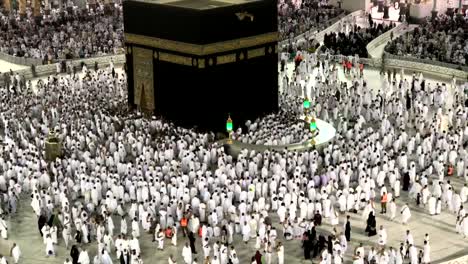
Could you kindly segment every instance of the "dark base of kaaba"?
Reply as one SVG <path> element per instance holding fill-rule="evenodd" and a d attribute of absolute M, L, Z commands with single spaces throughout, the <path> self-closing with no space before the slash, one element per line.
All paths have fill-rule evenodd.
<path fill-rule="evenodd" d="M 254 120 L 258 117 L 278 111 L 278 75 L 277 68 L 270 65 L 277 65 L 277 57 L 274 53 L 270 56 L 264 56 L 243 61 L 199 69 L 187 66 L 160 61 L 154 58 L 153 63 L 154 76 L 158 76 L 154 79 L 154 87 L 162 87 L 166 89 L 154 89 L 155 109 L 154 114 L 163 117 L 177 125 L 185 127 L 196 127 L 201 130 L 220 131 L 224 130 L 226 121 L 230 113 L 236 128 L 247 120 Z M 130 66 L 128 70 L 128 83 L 131 87 L 133 83 L 133 70 L 130 63 L 126 64 Z M 134 96 L 133 89 L 129 86 L 129 103 Z M 132 107 L 136 108 L 135 104 L 131 103 Z"/>

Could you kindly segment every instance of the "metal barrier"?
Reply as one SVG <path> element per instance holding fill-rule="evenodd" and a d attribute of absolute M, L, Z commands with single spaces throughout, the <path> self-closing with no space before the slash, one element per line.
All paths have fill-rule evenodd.
<path fill-rule="evenodd" d="M 324 30 L 321 31 L 314 36 L 314 37 L 319 43 L 323 43 L 324 37 L 325 35 L 330 33 L 333 32 L 340 31 L 341 22 L 354 19 L 354 17 L 361 17 L 365 15 L 365 12 L 361 10 L 360 10 L 353 12 L 344 17 L 329 27 Z"/>
<path fill-rule="evenodd" d="M 370 54 L 371 54 L 373 50 L 377 48 L 379 46 L 387 42 L 391 39 L 392 33 L 395 35 L 403 34 L 405 32 L 412 30 L 407 24 L 403 23 L 401 24 L 400 24 L 394 28 L 386 32 L 385 32 L 367 44 L 366 49 L 369 55 Z"/>
<path fill-rule="evenodd" d="M 468 78 L 468 71 L 460 70 L 427 63 L 412 61 L 396 58 L 389 58 L 385 57 L 384 59 L 378 58 L 359 58 L 359 62 L 370 67 L 375 68 L 380 68 L 384 65 L 386 69 L 402 69 L 413 72 L 420 72 L 441 78 L 445 79 L 450 80 L 455 77 L 459 80 L 464 80 Z M 328 56 L 332 60 L 337 62 L 341 62 L 345 57 L 353 59 L 355 58 L 351 56 L 335 55 L 319 54 L 319 59 L 324 59 Z"/>
<path fill-rule="evenodd" d="M 36 66 L 43 65 L 45 64 L 43 60 L 34 58 L 20 57 L 11 55 L 1 52 L 0 53 L 0 60 L 3 60 L 13 64 L 28 66 L 34 65 Z M 95 58 L 108 56 L 112 56 L 119 55 L 124 53 L 123 49 L 116 54 L 100 56 L 95 56 L 90 58 Z M 68 59 L 65 61 L 84 60 L 81 58 L 77 58 L 75 59 Z M 63 61 L 61 60 L 55 60 L 51 62 L 54 63 L 58 61 Z"/>
<path fill-rule="evenodd" d="M 306 36 L 310 36 L 318 29 L 314 28 L 313 29 L 309 29 L 304 32 L 300 34 L 299 34 L 293 38 L 288 38 L 280 41 L 279 45 L 286 45 L 292 42 L 295 42 L 301 39 L 306 39 Z M 346 15 L 344 11 L 337 16 L 327 21 L 326 20 L 326 24 L 331 25 L 342 19 L 347 16 Z M 325 26 L 325 30 L 327 27 L 328 26 Z"/>
<path fill-rule="evenodd" d="M 420 64 L 424 64 L 433 65 L 441 67 L 448 68 L 460 71 L 468 72 L 468 66 L 438 61 L 436 60 L 416 58 L 410 54 L 403 56 L 392 54 L 384 50 L 385 58 L 388 59 L 403 61 L 411 62 Z M 369 43 L 366 47 L 369 54 L 371 54 L 371 51 L 377 47 L 390 40 L 390 35 L 393 31 L 395 36 L 401 35 L 414 30 L 416 28 L 405 24 L 401 24 L 392 30 L 383 34 Z"/>
<path fill-rule="evenodd" d="M 399 60 L 403 60 L 417 63 L 421 63 L 435 65 L 437 66 L 449 68 L 463 71 L 468 72 L 468 66 L 466 66 L 455 64 L 443 62 L 435 60 L 425 59 L 416 58 L 410 55 L 406 56 L 401 56 L 392 54 L 385 51 L 384 51 L 386 58 Z"/>
<path fill-rule="evenodd" d="M 19 57 L 0 52 L 0 60 L 6 61 L 13 64 L 28 66 L 35 65 L 42 65 L 42 60 L 33 58 Z"/>
<path fill-rule="evenodd" d="M 81 70 L 81 65 L 82 63 L 86 64 L 88 68 L 92 68 L 97 61 L 99 68 L 108 67 L 112 59 L 115 65 L 121 65 L 125 63 L 125 55 L 121 54 L 122 55 L 112 55 L 96 57 L 92 58 L 80 59 L 68 61 L 79 70 Z M 39 65 L 35 67 L 35 75 L 33 75 L 31 68 L 24 69 L 13 72 L 17 73 L 21 76 L 23 76 L 27 79 L 30 79 L 34 77 L 47 76 L 48 75 L 55 74 L 57 69 L 56 64 L 52 62 L 52 64 L 43 65 Z M 0 84 L 3 84 L 3 76 L 0 76 Z"/>
<path fill-rule="evenodd" d="M 296 42 L 302 39 L 307 40 L 311 38 L 312 37 L 322 44 L 323 40 L 323 36 L 328 33 L 337 30 L 339 25 L 341 21 L 345 21 L 357 17 L 364 16 L 365 12 L 361 10 L 359 10 L 346 15 L 344 13 L 337 17 L 329 21 L 330 26 L 319 32 L 315 32 L 316 30 L 315 28 L 307 31 L 291 39 L 280 41 L 279 44 L 280 46 L 284 46 L 294 42 Z"/>

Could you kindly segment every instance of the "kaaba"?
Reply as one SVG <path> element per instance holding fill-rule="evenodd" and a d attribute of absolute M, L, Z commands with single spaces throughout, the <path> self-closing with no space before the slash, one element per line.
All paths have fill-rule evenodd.
<path fill-rule="evenodd" d="M 277 2 L 268 0 L 130 0 L 123 2 L 128 98 L 130 106 L 154 114 L 183 127 L 196 127 L 201 130 L 220 131 L 224 129 L 229 114 L 237 128 L 247 120 L 253 120 L 264 115 L 278 111 L 278 42 Z"/>

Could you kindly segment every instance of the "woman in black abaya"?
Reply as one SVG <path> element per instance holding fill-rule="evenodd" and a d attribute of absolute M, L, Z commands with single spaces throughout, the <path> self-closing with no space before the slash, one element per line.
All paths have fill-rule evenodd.
<path fill-rule="evenodd" d="M 76 245 L 73 245 L 70 252 L 70 255 L 72 259 L 72 263 L 74 264 L 78 264 L 78 260 L 80 252 L 79 251 Z"/>
<path fill-rule="evenodd" d="M 403 175 L 403 185 L 402 190 L 404 191 L 408 191 L 410 187 L 410 181 L 409 172 L 407 171 L 405 171 Z"/>
<path fill-rule="evenodd" d="M 310 240 L 310 236 L 308 232 L 304 232 L 303 237 L 303 244 L 302 246 L 304 254 L 304 259 L 311 259 L 310 253 L 312 249 L 312 241 Z"/>
<path fill-rule="evenodd" d="M 367 221 L 367 225 L 365 231 L 366 232 L 367 232 L 369 237 L 377 234 L 376 227 L 376 220 L 373 212 L 370 212 Z"/>

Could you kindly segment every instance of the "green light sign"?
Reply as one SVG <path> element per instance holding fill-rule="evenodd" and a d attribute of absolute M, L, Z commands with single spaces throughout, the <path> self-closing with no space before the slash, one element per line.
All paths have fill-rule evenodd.
<path fill-rule="evenodd" d="M 233 123 L 231 118 L 230 117 L 229 115 L 227 122 L 226 123 L 226 130 L 229 132 L 233 131 Z"/>
<path fill-rule="evenodd" d="M 306 98 L 304 101 L 303 105 L 305 109 L 309 109 L 310 107 L 310 101 Z"/>
<path fill-rule="evenodd" d="M 310 123 L 310 130 L 314 131 L 318 128 L 317 127 L 315 120 L 312 120 Z"/>

